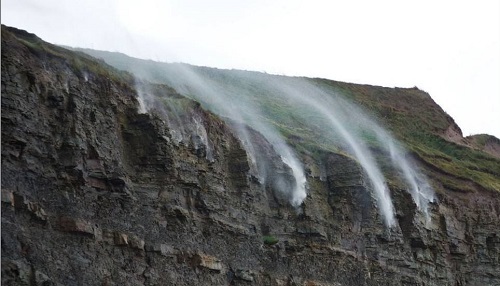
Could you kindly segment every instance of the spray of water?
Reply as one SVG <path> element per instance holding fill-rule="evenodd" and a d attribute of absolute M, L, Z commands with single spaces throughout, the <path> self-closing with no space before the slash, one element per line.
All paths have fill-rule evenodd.
<path fill-rule="evenodd" d="M 357 160 L 366 173 L 372 186 L 379 209 L 386 225 L 391 226 L 395 225 L 394 207 L 392 203 L 387 184 L 379 166 L 373 157 L 369 148 L 363 143 L 363 139 L 359 135 L 360 131 L 374 133 L 384 151 L 390 156 L 393 167 L 401 173 L 417 206 L 424 214 L 428 215 L 428 203 L 434 199 L 433 192 L 425 177 L 405 155 L 403 149 L 396 144 L 396 140 L 365 112 L 335 92 L 319 86 L 306 79 L 263 75 L 252 73 L 239 73 L 237 82 L 249 82 L 255 86 L 259 86 L 259 90 L 272 95 L 275 101 L 283 100 L 284 104 L 298 107 L 294 110 L 309 108 L 307 112 L 296 112 L 294 116 L 303 116 L 302 120 L 313 127 L 308 120 L 311 113 L 326 118 L 329 124 L 320 126 L 321 130 L 333 129 L 335 133 Z"/>
<path fill-rule="evenodd" d="M 139 104 L 139 108 L 138 112 L 141 114 L 147 113 L 148 109 L 146 105 L 146 97 L 145 93 L 141 87 L 138 88 L 138 86 L 136 83 L 137 99 Z"/>
<path fill-rule="evenodd" d="M 332 99 L 332 98 L 320 90 L 305 82 L 301 82 L 298 86 L 297 81 L 289 81 L 285 80 L 285 82 L 274 82 L 274 88 L 280 90 L 285 96 L 299 104 L 306 105 L 312 108 L 318 114 L 324 117 L 330 122 L 330 126 L 324 126 L 327 128 L 333 128 L 350 150 L 366 173 L 374 190 L 377 203 L 382 217 L 386 225 L 390 227 L 395 225 L 394 209 L 384 177 L 367 147 L 362 144 L 362 140 L 356 137 L 356 133 L 350 132 L 347 128 L 349 125 L 342 116 L 337 116 L 336 111 L 338 107 Z"/>
<path fill-rule="evenodd" d="M 430 185 L 426 176 L 421 172 L 413 161 L 404 154 L 408 153 L 404 149 L 391 134 L 377 123 L 377 121 L 360 108 L 347 101 L 335 93 L 329 92 L 330 97 L 335 98 L 336 104 L 349 114 L 356 114 L 358 129 L 365 131 L 369 131 L 374 134 L 379 144 L 378 146 L 389 155 L 393 166 L 400 174 L 403 178 L 412 197 L 418 209 L 425 215 L 427 220 L 431 219 L 428 211 L 429 203 L 435 201 L 435 195 L 434 191 Z"/>
<path fill-rule="evenodd" d="M 297 157 L 290 147 L 286 143 L 284 140 L 274 128 L 266 125 L 260 125 L 257 130 L 266 137 L 268 141 L 272 144 L 275 150 L 280 156 L 282 161 L 291 169 L 294 181 L 291 185 L 291 190 L 287 190 L 288 187 L 284 187 L 277 184 L 276 186 L 283 192 L 288 193 L 291 204 L 296 207 L 300 206 L 306 197 L 307 196 L 306 185 L 306 177 L 302 165 Z"/>
<path fill-rule="evenodd" d="M 384 177 L 368 149 L 360 143 L 361 141 L 355 137 L 355 135 L 349 132 L 339 120 L 322 105 L 319 105 L 317 101 L 308 102 L 331 121 L 332 127 L 340 133 L 341 137 L 348 145 L 360 164 L 367 174 L 375 191 L 376 198 L 381 214 L 385 221 L 386 225 L 391 226 L 395 225 L 394 209 Z"/>
<path fill-rule="evenodd" d="M 415 203 L 420 211 L 426 216 L 427 220 L 430 220 L 428 209 L 429 203 L 435 200 L 434 192 L 429 183 L 425 175 L 421 173 L 411 159 L 405 156 L 406 152 L 389 133 L 364 111 L 342 98 L 337 94 L 328 91 L 329 96 L 335 99 L 336 105 L 340 107 L 346 112 L 356 116 L 358 127 L 364 131 L 368 130 L 374 134 L 381 148 L 390 156 L 393 167 L 398 170 L 404 179 Z M 325 92 L 324 88 L 319 90 Z"/>
<path fill-rule="evenodd" d="M 195 69 L 186 65 L 174 65 L 174 71 L 166 69 L 165 78 L 169 85 L 173 87 L 182 94 L 195 99 L 215 112 L 236 122 L 244 124 L 232 124 L 238 136 L 245 147 L 250 159 L 257 166 L 261 182 L 265 182 L 268 177 L 270 164 L 263 163 L 259 164 L 256 160 L 267 160 L 267 158 L 260 157 L 255 154 L 257 147 L 253 145 L 251 137 L 247 128 L 249 126 L 263 135 L 272 145 L 275 151 L 280 155 L 282 162 L 291 169 L 294 180 L 291 184 L 273 184 L 280 191 L 288 196 L 293 206 L 300 206 L 307 195 L 306 188 L 306 178 L 302 165 L 295 154 L 285 141 L 281 134 L 274 129 L 272 125 L 267 122 L 262 115 L 258 107 L 251 99 L 252 96 L 248 89 L 230 85 L 224 78 L 214 77 L 205 70 Z"/>
<path fill-rule="evenodd" d="M 282 157 L 283 162 L 289 166 L 292 170 L 293 175 L 295 180 L 295 185 L 294 189 L 292 193 L 291 202 L 293 206 L 300 206 L 305 199 L 307 194 L 305 189 L 306 183 L 306 178 L 302 166 L 299 161 L 291 151 L 289 148 L 281 148 L 283 154 Z"/>
<path fill-rule="evenodd" d="M 377 136 L 380 142 L 385 142 L 384 148 L 389 151 L 393 165 L 397 167 L 402 174 L 410 190 L 413 199 L 419 210 L 422 211 L 428 221 L 431 219 L 428 211 L 429 203 L 435 201 L 435 195 L 433 190 L 429 184 L 425 175 L 418 170 L 411 160 L 405 157 L 405 151 L 396 145 L 393 138 L 383 130 L 377 130 Z"/>
<path fill-rule="evenodd" d="M 212 111 L 240 123 L 244 126 L 248 125 L 260 132 L 271 142 L 294 174 L 296 189 L 291 197 L 292 204 L 297 204 L 306 197 L 304 172 L 300 162 L 272 125 L 265 121 L 269 119 L 279 121 L 274 114 L 267 112 L 274 107 L 292 106 L 291 110 L 299 110 L 303 107 L 308 108 L 317 117 L 322 117 L 324 124 L 313 123 L 309 122 L 311 115 L 293 114 L 293 116 L 301 118 L 303 124 L 309 128 L 320 130 L 330 130 L 334 132 L 323 132 L 326 138 L 333 133 L 335 138 L 332 142 L 336 143 L 340 140 L 344 147 L 354 155 L 368 176 L 382 217 L 387 225 L 391 226 L 395 223 L 393 206 L 385 179 L 376 161 L 358 132 L 372 132 L 382 148 L 390 157 L 393 167 L 401 173 L 416 204 L 421 211 L 426 214 L 429 202 L 434 201 L 434 194 L 425 177 L 416 167 L 414 163 L 405 156 L 406 152 L 388 133 L 359 108 L 346 101 L 344 97 L 314 81 L 306 79 L 275 76 L 243 71 L 228 71 L 196 67 L 180 64 L 161 65 L 161 77 L 158 72 L 160 65 L 156 66 L 156 73 L 148 78 L 171 85 L 182 94 L 200 101 Z M 246 149 L 250 159 L 255 165 L 259 159 L 245 127 L 236 130 Z M 262 182 L 266 180 L 265 171 L 260 170 Z"/>
<path fill-rule="evenodd" d="M 197 151 L 201 149 L 204 149 L 206 159 L 213 163 L 214 159 L 211 144 L 210 144 L 206 130 L 204 126 L 201 122 L 201 121 L 202 120 L 195 116 L 193 119 L 194 125 L 195 127 L 193 131 L 194 133 L 191 137 L 193 142 L 193 146 Z"/>
<path fill-rule="evenodd" d="M 175 108 L 175 104 L 161 104 L 160 100 L 162 100 L 160 96 L 150 90 L 148 85 L 136 79 L 135 84 L 135 89 L 137 92 L 137 98 L 139 105 L 138 113 L 143 114 L 150 112 L 155 112 L 161 114 L 161 118 L 166 122 L 169 127 L 170 134 L 174 144 L 180 144 L 186 136 L 186 132 L 184 129 L 185 123 L 181 120 L 179 113 Z M 163 100 L 168 100 L 168 98 L 163 98 Z"/>

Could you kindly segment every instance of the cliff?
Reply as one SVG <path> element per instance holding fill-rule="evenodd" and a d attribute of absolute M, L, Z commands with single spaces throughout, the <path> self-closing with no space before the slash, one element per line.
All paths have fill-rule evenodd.
<path fill-rule="evenodd" d="M 415 285 L 500 285 L 500 192 L 469 180 L 457 181 L 457 175 L 425 160 L 428 149 L 419 148 L 429 173 L 440 173 L 433 177 L 438 199 L 430 208 L 430 222 L 426 221 L 407 192 L 394 184 L 390 191 L 396 209 L 397 227 L 388 230 L 381 221 L 365 175 L 358 163 L 349 156 L 324 150 L 314 157 L 302 154 L 308 173 L 308 196 L 299 209 L 293 208 L 273 185 L 261 182 L 253 175 L 252 165 L 243 146 L 227 123 L 166 85 L 143 82 L 139 83 L 173 106 L 180 106 L 177 120 L 182 123 L 183 129 L 178 138 L 161 110 L 140 114 L 137 85 L 133 77 L 88 56 L 51 45 L 23 31 L 2 26 L 2 243 L 2 284 L 7 285 Z M 269 158 L 276 176 L 290 177 L 290 171 L 280 160 L 272 146 L 256 131 L 251 136 L 261 155 Z M 445 175 L 453 180 L 453 188 L 440 181 Z M 493 180 L 498 183 L 498 174 L 492 173 Z"/>

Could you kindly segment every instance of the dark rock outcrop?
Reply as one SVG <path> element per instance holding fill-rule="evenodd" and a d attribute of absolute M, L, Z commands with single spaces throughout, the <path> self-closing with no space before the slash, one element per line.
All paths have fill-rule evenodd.
<path fill-rule="evenodd" d="M 347 156 L 331 153 L 323 154 L 321 163 L 307 160 L 310 171 L 308 179 L 309 195 L 298 211 L 280 199 L 271 185 L 262 185 L 251 177 L 251 167 L 244 148 L 225 123 L 194 103 L 187 104 L 181 116 L 187 130 L 204 128 L 207 138 L 197 132 L 184 132 L 181 142 L 173 135 L 176 127 L 160 111 L 139 115 L 135 83 L 101 74 L 98 70 L 72 65 L 58 48 L 45 44 L 50 50 L 28 43 L 23 32 L 2 27 L 2 285 L 376 285 L 500 285 L 500 194 L 492 192 L 459 193 L 443 189 L 438 193 L 439 203 L 431 205 L 431 221 L 427 222 L 406 191 L 395 188 L 391 190 L 397 213 L 398 227 L 389 231 L 382 224 L 359 165 Z M 158 95 L 176 97 L 168 87 L 154 86 L 150 91 Z M 279 158 L 265 142 L 260 143 L 267 156 Z M 264 236 L 274 238 L 272 243 L 264 243 Z M 281 174 L 289 172 L 282 166 Z"/>

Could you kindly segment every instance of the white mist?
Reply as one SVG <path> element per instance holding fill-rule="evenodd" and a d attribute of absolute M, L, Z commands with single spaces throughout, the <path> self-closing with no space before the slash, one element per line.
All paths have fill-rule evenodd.
<path fill-rule="evenodd" d="M 281 89 L 286 95 L 295 101 L 311 107 L 320 115 L 326 118 L 330 122 L 330 126 L 324 126 L 324 128 L 329 128 L 334 129 L 350 150 L 366 173 L 373 188 L 378 207 L 385 224 L 389 227 L 395 226 L 395 221 L 394 208 L 385 179 L 376 162 L 371 155 L 370 151 L 364 145 L 360 139 L 345 127 L 349 125 L 340 117 L 336 116 L 336 112 L 337 108 L 331 98 L 318 89 L 304 82 L 298 87 L 296 81 L 278 85 L 276 87 Z M 351 116 L 356 116 L 356 114 L 351 114 Z"/>
<path fill-rule="evenodd" d="M 283 163 L 291 169 L 294 180 L 294 186 L 292 190 L 286 189 L 280 185 L 276 185 L 280 191 L 287 195 L 290 199 L 290 203 L 296 207 L 300 206 L 307 195 L 306 188 L 306 177 L 302 165 L 293 151 L 287 144 L 282 135 L 271 126 L 260 113 L 259 107 L 251 99 L 253 95 L 247 89 L 225 83 L 215 79 L 210 74 L 210 70 L 197 69 L 186 65 L 176 64 L 171 66 L 172 70 L 167 70 L 164 75 L 169 84 L 179 92 L 185 96 L 193 98 L 202 103 L 216 113 L 223 117 L 227 117 L 236 122 L 241 124 L 232 124 L 238 136 L 243 143 L 251 162 L 257 166 L 266 166 L 258 172 L 260 176 L 259 180 L 264 183 L 267 179 L 267 169 L 271 164 L 266 163 L 262 164 L 254 163 L 257 159 L 255 152 L 256 148 L 252 145 L 252 141 L 249 137 L 248 126 L 253 128 L 260 133 L 270 142 L 277 154 L 279 154 Z M 265 161 L 268 158 L 258 158 Z"/>

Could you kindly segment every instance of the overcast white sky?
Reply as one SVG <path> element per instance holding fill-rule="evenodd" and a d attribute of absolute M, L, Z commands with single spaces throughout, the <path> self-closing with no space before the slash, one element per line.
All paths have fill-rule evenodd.
<path fill-rule="evenodd" d="M 122 52 L 137 57 L 171 62 L 177 61 L 206 66 L 252 70 L 278 74 L 320 77 L 350 82 L 388 86 L 411 87 L 416 86 L 428 92 L 441 107 L 456 120 L 464 134 L 488 133 L 500 138 L 500 0 L 478 0 L 358 1 L 316 1 L 280 0 L 276 1 L 194 0 L 171 0 L 110 1 L 96 0 L 77 1 L 59 0 L 2 0 L 1 5 L 1 23 L 25 29 L 52 43 Z"/>

